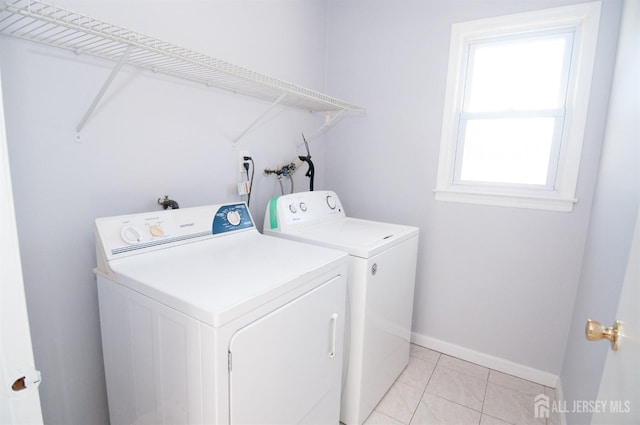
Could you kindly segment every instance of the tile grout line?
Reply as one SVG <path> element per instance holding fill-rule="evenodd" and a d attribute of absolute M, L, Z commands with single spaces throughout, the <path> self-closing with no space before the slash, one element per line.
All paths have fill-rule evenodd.
<path fill-rule="evenodd" d="M 488 390 L 488 386 L 490 381 L 491 371 L 493 369 L 488 369 L 487 380 L 483 396 L 481 407 L 481 415 L 484 414 L 485 404 L 486 399 Z"/>
<path fill-rule="evenodd" d="M 467 409 L 469 409 L 479 413 L 482 415 L 483 411 L 484 398 L 486 397 L 486 393 L 488 385 L 488 374 L 487 377 L 487 384 L 485 385 L 485 389 L 482 402 L 482 405 L 479 410 L 475 408 L 466 405 L 459 402 L 438 394 L 430 393 L 429 394 L 441 399 L 457 405 Z M 443 365 L 442 368 L 461 374 L 474 379 L 481 379 L 474 375 L 460 370 L 456 368 Z M 490 369 L 483 366 L 472 363 L 473 364 L 484 368 L 489 371 Z M 464 360 L 451 356 L 452 358 L 464 361 Z M 426 392 L 426 386 L 425 388 L 425 394 Z"/>
<path fill-rule="evenodd" d="M 491 370 L 490 368 L 487 374 L 487 382 L 484 387 L 484 393 L 482 396 L 482 403 L 480 406 L 480 420 L 477 425 L 480 425 L 480 422 L 482 422 L 482 415 L 484 415 L 484 403 L 487 399 L 487 392 L 489 389 L 489 378 L 491 375 Z"/>
<path fill-rule="evenodd" d="M 443 354 L 439 352 L 438 358 L 422 392 L 420 399 L 407 425 L 410 425 L 416 414 L 419 407 L 423 399 L 425 394 L 427 394 L 427 388 L 432 378 L 439 363 L 442 358 Z M 480 424 L 483 412 L 482 411 L 482 406 L 480 411 L 455 401 L 446 398 L 436 394 L 428 393 L 433 396 L 451 403 L 455 404 L 464 408 L 472 410 L 481 414 L 478 420 L 478 425 Z M 486 396 L 487 385 L 485 387 L 485 392 L 483 398 L 483 406 L 484 404 L 484 399 Z M 442 367 L 448 369 L 455 370 L 455 369 L 443 365 Z M 487 384 L 488 386 L 488 374 L 487 376 Z M 464 372 L 459 372 L 464 374 Z"/>
<path fill-rule="evenodd" d="M 438 357 L 435 363 L 435 365 L 426 383 L 419 400 L 417 405 L 412 414 L 408 424 L 406 425 L 410 425 L 415 416 L 416 413 L 421 404 L 423 399 L 426 392 L 426 390 L 434 374 L 439 362 L 442 357 L 442 353 L 438 353 Z"/>
<path fill-rule="evenodd" d="M 434 394 L 427 391 L 429 384 L 432 380 L 438 366 L 439 365 L 447 369 L 451 369 L 460 373 L 474 377 L 473 374 L 469 374 L 454 368 L 450 368 L 441 364 L 444 354 L 431 349 L 438 354 L 434 367 L 426 382 L 421 394 L 417 405 L 413 411 L 408 423 L 404 425 L 410 425 L 414 419 L 418 409 L 423 400 L 425 395 L 428 394 L 446 401 L 453 403 L 457 405 L 480 413 L 480 417 L 478 425 L 481 423 L 483 414 L 506 423 L 510 423 L 510 422 L 495 416 L 485 413 L 485 407 L 488 391 L 488 387 L 490 382 L 501 388 L 524 395 L 530 395 L 529 393 L 524 391 L 494 382 L 490 381 L 491 372 L 503 373 L 493 369 L 485 367 L 488 370 L 487 378 L 482 399 L 480 410 L 477 410 L 455 401 L 448 399 L 437 394 Z M 403 423 L 396 418 L 384 415 L 391 418 L 395 421 Z M 549 419 L 545 419 L 545 425 L 549 425 Z M 477 366 L 484 367 L 472 362 L 467 362 Z M 453 356 L 449 356 L 455 359 L 463 360 Z M 419 359 L 421 358 L 417 356 L 410 356 Z M 526 380 L 522 380 L 528 382 L 533 382 Z M 513 376 L 513 375 L 506 374 L 506 375 Z M 543 386 L 543 392 L 545 387 Z"/>
<path fill-rule="evenodd" d="M 487 414 L 484 411 L 486 396 L 488 391 L 488 387 L 489 383 L 493 384 L 495 386 L 527 396 L 530 396 L 531 394 L 521 391 L 517 389 L 506 386 L 496 382 L 491 382 L 488 378 L 487 382 L 487 386 L 485 390 L 485 396 L 483 400 L 482 409 L 481 414 L 489 416 L 497 419 L 503 422 L 513 425 L 512 422 L 506 421 L 508 420 L 493 415 Z M 489 368 L 489 376 L 491 375 L 491 371 L 511 376 L 515 376 Z M 545 419 L 545 425 L 548 425 L 548 419 Z M 515 377 L 521 379 L 528 382 L 532 382 L 521 378 Z M 543 390 L 544 392 L 544 385 Z"/>

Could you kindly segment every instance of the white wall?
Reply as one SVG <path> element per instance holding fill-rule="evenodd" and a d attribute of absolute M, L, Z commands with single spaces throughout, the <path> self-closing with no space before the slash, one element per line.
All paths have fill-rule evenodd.
<path fill-rule="evenodd" d="M 0 53 L 9 149 L 26 293 L 37 367 L 43 372 L 41 395 L 45 424 L 107 424 L 108 420 L 101 351 L 95 280 L 92 272 L 95 262 L 92 222 L 95 217 L 155 210 L 158 196 L 168 194 L 183 207 L 239 200 L 236 193 L 238 149 L 249 149 L 256 162 L 255 190 L 250 209 L 261 225 L 267 200 L 280 192 L 275 179 L 262 176 L 262 169 L 285 163 L 295 155 L 301 132 L 310 133 L 320 126 L 324 117 L 278 106 L 269 119 L 250 133 L 234 147 L 232 139 L 267 108 L 265 102 L 125 67 L 82 132 L 81 143 L 74 143 L 74 128 L 111 71 L 113 64 L 63 51 L 0 36 Z M 214 1 L 210 2 L 86 1 L 56 1 L 58 5 L 92 15 L 312 89 L 323 90 L 324 78 L 326 4 L 322 1 Z M 320 139 L 312 144 L 312 153 L 318 169 L 316 185 L 322 188 L 324 145 Z M 302 173 L 296 175 L 298 189 L 308 184 Z"/>
<path fill-rule="evenodd" d="M 549 378 L 560 373 L 579 276 L 605 120 L 617 34 L 620 1 L 603 1 L 598 48 L 577 195 L 578 201 L 572 213 L 565 213 L 436 202 L 432 190 L 435 185 L 447 66 L 450 27 L 452 23 L 569 4 L 576 1 L 514 1 L 498 0 L 476 1 L 337 1 L 329 1 L 328 28 L 328 90 L 342 93 L 353 102 L 367 106 L 367 117 L 344 122 L 327 136 L 327 185 L 342 197 L 348 215 L 416 225 L 421 228 L 413 327 L 417 341 L 480 359 L 518 365 L 549 384 Z"/>
<path fill-rule="evenodd" d="M 640 52 L 637 47 L 640 36 L 640 9 L 636 0 L 631 0 L 624 3 L 623 27 L 621 31 L 606 132 L 582 269 L 561 376 L 564 397 L 570 407 L 577 400 L 596 400 L 607 355 L 610 349 L 610 344 L 589 342 L 584 337 L 583 330 L 587 319 L 599 320 L 604 326 L 611 326 L 616 319 L 625 320 L 616 316 L 628 261 L 639 261 L 638 257 L 630 260 L 629 255 L 640 199 L 640 124 L 637 117 L 640 106 L 640 85 L 638 78 L 640 71 Z M 591 413 L 570 411 L 567 415 L 567 422 L 571 424 L 582 424 L 590 422 Z M 620 350 L 625 349 L 623 340 Z"/>
<path fill-rule="evenodd" d="M 332 94 L 368 108 L 367 117 L 345 119 L 311 147 L 318 170 L 316 187 L 334 189 L 341 195 L 350 215 L 421 226 L 421 241 L 413 331 L 427 340 L 452 344 L 553 374 L 560 372 L 581 265 L 607 105 L 620 1 L 604 0 L 589 119 L 575 211 L 569 214 L 437 202 L 433 200 L 451 23 L 567 4 L 575 0 L 434 0 L 224 1 L 177 2 L 60 0 L 56 3 L 94 15 L 277 77 Z M 36 361 L 45 378 L 40 390 L 47 424 L 106 424 L 107 419 L 93 267 L 95 259 L 91 227 L 94 217 L 152 210 L 159 195 L 168 194 L 184 207 L 239 199 L 235 193 L 237 155 L 231 140 L 267 107 L 263 102 L 125 68 L 83 131 L 81 144 L 73 143 L 74 128 L 113 66 L 97 60 L 0 36 L 0 50 L 11 165 L 28 304 Z M 286 108 L 277 108 L 272 118 L 249 134 L 236 148 L 250 150 L 258 168 L 252 212 L 260 224 L 268 198 L 280 192 L 274 180 L 262 177 L 259 170 L 290 160 L 303 132 L 312 132 L 322 119 Z M 297 189 L 303 188 L 307 180 L 297 174 Z"/>

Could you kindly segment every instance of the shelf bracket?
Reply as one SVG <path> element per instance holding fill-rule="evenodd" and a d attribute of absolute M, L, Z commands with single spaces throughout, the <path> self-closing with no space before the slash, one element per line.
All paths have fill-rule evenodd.
<path fill-rule="evenodd" d="M 100 101 L 128 58 L 129 55 L 134 45 L 129 45 L 121 57 L 105 82 L 91 104 L 87 110 L 79 123 L 76 127 L 76 139 L 78 140 L 80 137 L 80 133 L 81 131 L 92 114 Z"/>
<path fill-rule="evenodd" d="M 258 124 L 266 115 L 286 97 L 287 93 L 283 93 L 271 104 L 267 110 L 251 123 L 233 142 L 235 144 L 246 134 Z"/>
<path fill-rule="evenodd" d="M 323 133 L 339 119 L 343 116 L 347 109 L 343 109 L 338 112 L 334 115 L 330 112 L 326 112 L 325 123 L 308 137 L 305 139 L 309 142 Z"/>

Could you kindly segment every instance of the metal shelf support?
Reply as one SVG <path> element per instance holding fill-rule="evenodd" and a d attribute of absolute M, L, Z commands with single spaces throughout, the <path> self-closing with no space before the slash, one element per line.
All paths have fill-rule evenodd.
<path fill-rule="evenodd" d="M 268 109 L 255 120 L 236 138 L 233 143 L 235 144 L 246 134 L 252 129 L 274 108 L 286 97 L 287 93 L 283 93 L 270 105 Z"/>
<path fill-rule="evenodd" d="M 344 117 L 345 110 L 341 110 L 334 114 L 328 111 L 325 116 L 325 123 L 319 128 L 309 136 L 306 139 L 308 143 L 325 132 L 330 127 L 335 123 L 341 118 Z"/>
<path fill-rule="evenodd" d="M 95 109 L 102 98 L 117 75 L 126 61 L 131 51 L 133 46 L 130 45 L 126 50 L 112 71 L 89 107 L 80 121 L 76 127 L 76 139 L 80 139 L 80 133 L 83 128 Z"/>

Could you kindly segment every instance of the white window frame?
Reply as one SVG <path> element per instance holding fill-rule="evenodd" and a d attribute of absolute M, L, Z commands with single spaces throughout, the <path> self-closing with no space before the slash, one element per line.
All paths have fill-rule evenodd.
<path fill-rule="evenodd" d="M 597 40 L 601 3 L 597 1 L 562 7 L 454 24 L 451 31 L 450 52 L 436 187 L 434 191 L 436 200 L 571 212 L 576 201 L 575 193 L 583 142 Z M 566 109 L 561 131 L 560 145 L 555 147 L 558 152 L 557 167 L 553 169 L 554 174 L 546 186 L 477 183 L 460 180 L 456 164 L 457 156 L 461 154 L 462 147 L 458 148 L 459 130 L 467 77 L 466 73 L 470 46 L 475 43 L 493 39 L 515 38 L 534 33 L 574 31 L 573 46 L 567 91 Z"/>

